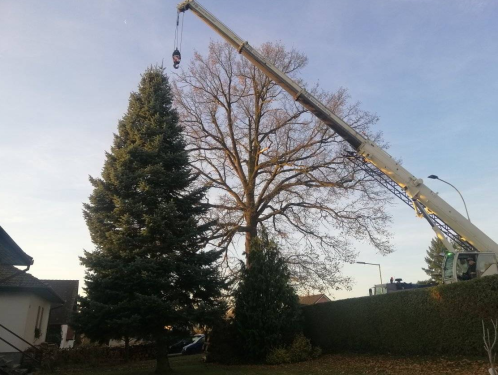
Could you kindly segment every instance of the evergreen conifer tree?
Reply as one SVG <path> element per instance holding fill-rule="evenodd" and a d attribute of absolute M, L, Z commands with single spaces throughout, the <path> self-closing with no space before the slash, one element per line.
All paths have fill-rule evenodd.
<path fill-rule="evenodd" d="M 217 251 L 203 251 L 211 224 L 200 224 L 207 207 L 202 204 L 206 189 L 196 186 L 196 177 L 191 171 L 184 140 L 176 111 L 172 107 L 172 97 L 169 83 L 162 67 L 150 67 L 143 75 L 137 92 L 131 94 L 127 113 L 120 122 L 111 150 L 107 155 L 101 178 L 89 178 L 94 188 L 89 203 L 84 205 L 84 214 L 95 248 L 93 252 L 85 252 L 80 262 L 86 267 L 86 297 L 82 299 L 76 322 L 88 336 L 94 339 L 132 337 L 153 339 L 157 344 L 158 354 L 156 373 L 168 373 L 170 369 L 167 354 L 171 332 L 189 328 L 195 323 L 204 324 L 224 308 L 219 298 L 224 284 L 220 277 L 215 264 L 221 254 Z"/>
<path fill-rule="evenodd" d="M 440 284 L 442 283 L 442 270 L 443 256 L 441 256 L 441 253 L 445 253 L 447 250 L 443 243 L 438 237 L 432 239 L 429 247 L 426 253 L 425 261 L 427 264 L 427 268 L 422 268 L 423 270 L 430 278 L 428 281 Z"/>
<path fill-rule="evenodd" d="M 252 241 L 251 250 L 248 256 L 248 266 L 243 266 L 241 281 L 235 293 L 235 307 L 234 311 L 236 328 L 243 348 L 242 354 L 252 361 L 263 361 L 271 349 L 291 343 L 294 337 L 300 330 L 300 313 L 298 297 L 294 289 L 290 284 L 290 272 L 284 260 L 280 254 L 278 244 L 274 241 L 268 238 L 267 232 L 262 231 L 259 236 Z"/>

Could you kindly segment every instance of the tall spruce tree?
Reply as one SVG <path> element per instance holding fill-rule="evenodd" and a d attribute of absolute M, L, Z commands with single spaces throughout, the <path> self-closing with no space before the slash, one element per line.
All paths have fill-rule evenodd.
<path fill-rule="evenodd" d="M 215 263 L 221 255 L 217 250 L 205 251 L 204 247 L 211 224 L 200 224 L 207 207 L 202 204 L 206 189 L 196 186 L 196 176 L 191 171 L 183 137 L 176 110 L 172 109 L 172 97 L 169 83 L 162 67 L 150 67 L 143 75 L 137 92 L 131 94 L 127 113 L 119 123 L 111 151 L 107 155 L 101 178 L 89 178 L 94 188 L 89 203 L 84 205 L 84 214 L 95 248 L 93 252 L 86 251 L 80 261 L 86 268 L 86 297 L 81 300 L 81 311 L 75 321 L 89 336 L 98 339 L 116 337 L 138 337 L 156 340 L 158 352 L 156 373 L 170 373 L 170 368 L 167 356 L 167 350 L 172 331 L 190 328 L 195 323 L 203 324 L 220 312 L 223 307 L 219 297 L 224 284 L 220 277 Z"/>
<path fill-rule="evenodd" d="M 234 311 L 236 328 L 242 347 L 242 354 L 250 360 L 257 361 L 264 360 L 271 349 L 289 344 L 300 330 L 300 313 L 298 297 L 290 282 L 290 272 L 284 259 L 280 254 L 278 243 L 268 238 L 267 232 L 263 231 L 251 242 L 251 250 L 248 256 L 248 266 L 243 266 L 241 281 L 235 293 L 235 307 Z"/>
<path fill-rule="evenodd" d="M 427 268 L 421 268 L 431 278 L 427 281 L 442 284 L 442 276 L 443 258 L 442 253 L 444 254 L 447 250 L 443 243 L 438 237 L 432 239 L 429 247 L 426 253 L 425 261 L 427 264 Z"/>

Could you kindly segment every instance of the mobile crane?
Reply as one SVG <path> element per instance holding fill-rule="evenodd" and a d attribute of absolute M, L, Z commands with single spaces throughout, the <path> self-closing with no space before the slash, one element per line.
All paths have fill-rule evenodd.
<path fill-rule="evenodd" d="M 422 179 L 417 178 L 410 173 L 380 147 L 356 131 L 313 96 L 272 64 L 267 59 L 215 17 L 195 0 L 186 0 L 176 6 L 179 13 L 190 10 L 201 19 L 254 65 L 292 96 L 298 102 L 349 143 L 353 151 L 348 152 L 347 157 L 356 167 L 362 170 L 415 210 L 417 216 L 425 218 L 448 251 L 444 257 L 443 270 L 443 283 L 450 283 L 471 278 L 498 274 L 497 258 L 498 254 L 498 244 L 496 243 L 466 218 L 424 184 Z M 476 264 L 468 265 L 472 259 Z M 457 245 L 456 251 L 451 242 Z"/>

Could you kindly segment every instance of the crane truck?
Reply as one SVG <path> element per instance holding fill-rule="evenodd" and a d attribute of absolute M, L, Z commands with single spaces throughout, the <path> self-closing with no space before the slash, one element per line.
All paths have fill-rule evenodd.
<path fill-rule="evenodd" d="M 348 160 L 394 194 L 413 209 L 418 217 L 425 218 L 447 250 L 443 262 L 443 283 L 451 283 L 472 278 L 498 274 L 497 258 L 498 254 L 498 244 L 424 184 L 423 180 L 414 176 L 379 146 L 359 133 L 330 110 L 316 98 L 276 67 L 246 41 L 241 38 L 195 0 L 186 0 L 177 5 L 178 13 L 190 10 L 261 71 L 286 91 L 299 103 L 345 140 L 352 147 L 347 156 Z"/>

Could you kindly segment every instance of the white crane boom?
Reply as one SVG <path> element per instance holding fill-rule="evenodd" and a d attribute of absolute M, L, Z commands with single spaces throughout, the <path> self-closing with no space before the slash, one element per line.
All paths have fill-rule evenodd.
<path fill-rule="evenodd" d="M 428 217 L 427 213 L 433 213 L 460 236 L 462 240 L 467 242 L 480 252 L 492 252 L 498 255 L 498 244 L 496 243 L 466 218 L 424 184 L 422 180 L 415 177 L 399 164 L 386 152 L 373 142 L 367 139 L 357 132 L 344 121 L 333 113 L 324 105 L 312 95 L 272 64 L 246 41 L 242 39 L 197 2 L 193 0 L 187 0 L 177 5 L 180 12 L 190 10 L 219 34 L 241 54 L 285 90 L 296 100 L 348 142 L 366 161 L 372 164 L 400 186 L 413 201 L 414 207 L 418 214 Z M 448 248 L 449 244 L 432 220 L 428 219 L 439 238 L 443 240 Z"/>

